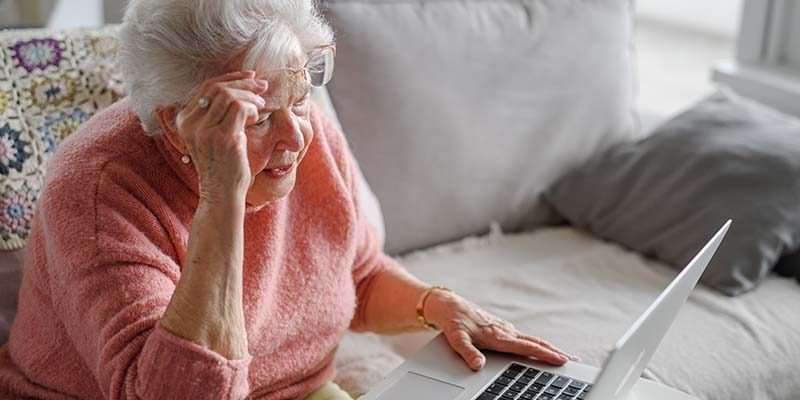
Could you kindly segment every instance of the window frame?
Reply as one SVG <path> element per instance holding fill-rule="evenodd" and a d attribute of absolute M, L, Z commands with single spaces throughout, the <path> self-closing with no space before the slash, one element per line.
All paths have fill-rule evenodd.
<path fill-rule="evenodd" d="M 742 94 L 780 110 L 800 117 L 800 45 L 800 3 L 795 0 L 745 0 L 741 20 L 737 42 L 735 59 L 718 63 L 713 70 L 712 79 L 717 82 L 725 84 Z"/>

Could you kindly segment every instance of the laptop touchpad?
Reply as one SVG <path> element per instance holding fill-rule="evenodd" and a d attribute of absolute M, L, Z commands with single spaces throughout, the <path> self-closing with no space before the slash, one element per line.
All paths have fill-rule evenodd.
<path fill-rule="evenodd" d="M 408 372 L 404 376 L 380 395 L 378 397 L 379 400 L 406 400 L 410 399 L 419 400 L 453 400 L 463 392 L 464 388 L 449 383 L 412 372 Z"/>

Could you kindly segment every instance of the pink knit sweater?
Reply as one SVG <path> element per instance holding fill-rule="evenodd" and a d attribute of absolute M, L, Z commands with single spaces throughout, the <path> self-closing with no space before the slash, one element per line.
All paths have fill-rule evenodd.
<path fill-rule="evenodd" d="M 17 315 L 8 344 L 0 349 L 0 395 L 44 399 L 237 399 L 247 396 L 260 399 L 300 399 L 334 375 L 332 360 L 341 335 L 349 327 L 364 328 L 357 299 L 368 299 L 371 277 L 384 268 L 401 268 L 379 250 L 377 242 L 357 203 L 357 166 L 342 134 L 315 109 L 311 116 L 315 137 L 298 171 L 297 186 L 288 196 L 258 209 L 248 208 L 245 220 L 244 308 L 250 357 L 234 361 L 168 332 L 157 324 L 170 300 L 185 261 L 191 221 L 198 201 L 196 174 L 162 138 L 145 136 L 129 103 L 124 100 L 97 115 L 62 144 L 50 163 L 49 172 L 33 223 Z"/>

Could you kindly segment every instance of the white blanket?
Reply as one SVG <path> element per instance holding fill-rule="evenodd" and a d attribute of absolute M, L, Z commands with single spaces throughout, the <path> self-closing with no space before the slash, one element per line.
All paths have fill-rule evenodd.
<path fill-rule="evenodd" d="M 662 264 L 570 228 L 546 228 L 532 233 L 505 236 L 496 232 L 482 238 L 474 238 L 412 254 L 402 260 L 411 273 L 432 284 L 443 284 L 513 323 L 523 331 L 548 339 L 591 365 L 600 366 L 608 351 L 629 326 L 677 273 Z M 707 400 L 800 400 L 800 286 L 793 280 L 771 277 L 753 292 L 736 298 L 726 297 L 699 286 L 682 311 L 646 370 L 644 376 Z M 362 393 L 426 342 L 431 333 L 382 337 L 370 334 L 348 334 L 343 340 L 337 360 L 339 372 L 337 380 L 347 391 Z"/>

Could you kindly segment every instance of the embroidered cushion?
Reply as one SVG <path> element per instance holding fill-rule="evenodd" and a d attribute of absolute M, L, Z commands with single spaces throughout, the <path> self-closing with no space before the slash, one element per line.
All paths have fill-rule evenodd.
<path fill-rule="evenodd" d="M 121 79 L 114 66 L 118 45 L 114 37 L 116 28 L 112 26 L 98 30 L 75 30 L 60 32 L 41 30 L 17 30 L 0 32 L 0 250 L 13 250 L 22 248 L 29 232 L 35 203 L 42 185 L 47 160 L 61 141 L 95 113 L 111 104 L 122 96 Z"/>

